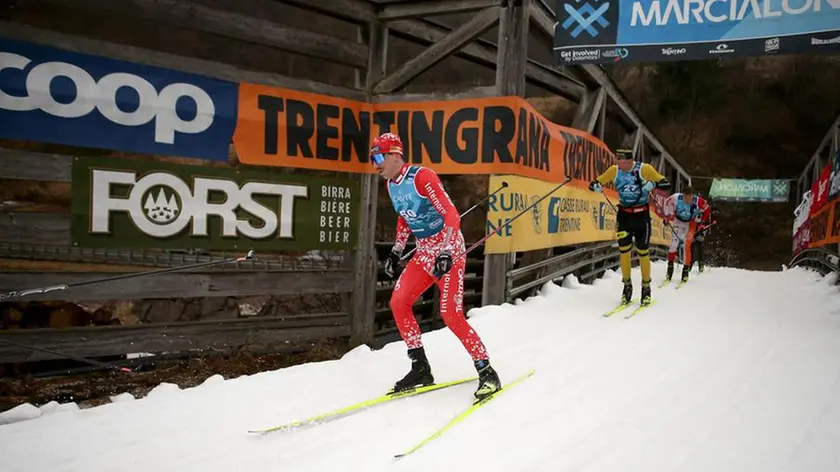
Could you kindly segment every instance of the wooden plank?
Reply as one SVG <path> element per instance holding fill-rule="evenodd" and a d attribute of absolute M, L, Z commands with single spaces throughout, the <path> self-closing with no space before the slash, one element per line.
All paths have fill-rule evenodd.
<path fill-rule="evenodd" d="M 77 36 L 64 34 L 0 20 L 0 37 L 35 43 L 76 52 L 107 57 L 114 59 L 197 74 L 213 78 L 235 82 L 244 82 L 285 88 L 363 101 L 365 96 L 362 91 L 327 84 L 311 80 L 294 78 L 268 73 L 245 70 L 232 65 L 149 50 L 127 45 L 89 39 Z"/>
<path fill-rule="evenodd" d="M 364 24 L 376 20 L 377 16 L 376 9 L 373 4 L 365 0 L 279 0 L 283 3 L 289 4 L 306 10 L 320 13 L 329 16 L 355 22 L 359 24 Z"/>
<path fill-rule="evenodd" d="M 0 217 L 0 241 L 24 244 L 47 244 L 70 245 L 70 224 L 71 218 L 69 214 L 44 213 L 33 213 L 1 212 Z"/>
<path fill-rule="evenodd" d="M 0 331 L 0 363 L 28 362 L 63 358 L 53 354 L 26 349 L 1 342 L 6 340 L 16 343 L 56 351 L 67 355 L 87 357 L 147 352 L 153 353 L 172 352 L 200 349 L 205 350 L 224 350 L 237 349 L 247 345 L 268 347 L 315 339 L 342 337 L 349 335 L 348 315 L 341 313 L 294 317 L 258 317 L 239 320 L 183 322 L 121 326 L 80 327 L 57 329 L 29 329 Z"/>
<path fill-rule="evenodd" d="M 367 52 L 363 45 L 326 35 L 288 27 L 258 18 L 238 13 L 211 8 L 185 0 L 121 0 L 117 2 L 110 0 L 73 0 L 70 5 L 81 10 L 98 11 L 105 11 L 122 16 L 170 24 L 177 27 L 212 33 L 231 38 L 261 44 L 296 53 L 352 66 L 362 66 L 366 64 Z M 67 6 L 67 0 L 39 0 L 43 3 L 50 3 Z"/>
<path fill-rule="evenodd" d="M 510 95 L 525 96 L 526 90 L 525 72 L 527 64 L 527 48 L 529 36 L 529 9 L 521 3 L 508 3 L 507 7 L 502 9 L 498 31 L 499 43 L 499 51 L 495 82 L 497 94 L 501 96 Z M 491 305 L 499 305 L 507 301 L 508 284 L 507 279 L 508 267 L 512 258 L 510 254 L 487 254 L 485 257 L 484 274 L 482 290 L 482 306 Z"/>
<path fill-rule="evenodd" d="M 71 182 L 72 156 L 31 152 L 0 148 L 0 179 L 27 180 L 32 180 L 58 182 Z"/>
<path fill-rule="evenodd" d="M 117 299 L 187 298 L 235 296 L 312 294 L 354 291 L 351 274 L 347 271 L 257 271 L 241 269 L 230 269 L 223 271 L 198 273 L 194 272 L 171 273 L 106 282 L 27 296 L 24 300 L 66 300 L 71 301 Z M 13 271 L 0 273 L 0 293 L 33 288 L 75 283 L 117 275 L 113 273 L 43 272 Z"/>
<path fill-rule="evenodd" d="M 418 101 L 439 101 L 480 98 L 492 97 L 496 95 L 494 86 L 480 86 L 452 92 L 409 93 L 389 94 L 381 94 L 373 97 L 373 103 L 379 103 L 405 102 Z"/>
<path fill-rule="evenodd" d="M 385 5 L 379 14 L 379 21 L 388 21 L 400 19 L 438 15 L 444 15 L 461 13 L 481 10 L 488 7 L 499 6 L 503 2 L 500 0 L 427 0 L 423 1 L 414 1 L 402 2 Z"/>
<path fill-rule="evenodd" d="M 474 16 L 467 22 L 442 38 L 417 56 L 406 62 L 390 75 L 380 80 L 373 88 L 373 92 L 377 94 L 394 91 L 402 87 L 414 78 L 474 40 L 494 26 L 498 21 L 500 8 L 496 7 L 489 7 Z"/>

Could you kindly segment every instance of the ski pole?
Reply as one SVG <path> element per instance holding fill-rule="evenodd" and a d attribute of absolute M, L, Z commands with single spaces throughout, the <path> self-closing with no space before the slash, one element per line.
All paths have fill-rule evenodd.
<path fill-rule="evenodd" d="M 82 362 L 101 367 L 118 370 L 124 372 L 133 372 L 131 369 L 113 364 L 101 362 L 83 357 L 70 355 L 47 349 L 35 347 L 3 339 L 0 339 L 0 343 L 4 343 L 10 345 L 15 346 L 34 351 L 39 351 Z"/>
<path fill-rule="evenodd" d="M 14 300 L 23 298 L 29 295 L 69 289 L 84 286 L 132 278 L 156 275 L 182 271 L 191 269 L 244 261 L 249 260 L 255 260 L 253 248 L 245 256 L 215 261 L 211 261 L 193 264 L 154 270 L 124 274 L 119 275 L 65 284 L 34 288 L 4 293 L 0 293 L 0 302 Z"/>
<path fill-rule="evenodd" d="M 534 202 L 512 218 L 500 226 L 494 231 L 486 235 L 468 248 L 462 253 L 457 256 L 452 258 L 454 260 L 466 255 L 480 245 L 494 234 L 499 233 L 501 229 L 509 225 L 514 221 L 529 211 L 543 200 L 558 190 L 572 180 L 571 176 L 567 176 L 565 181 L 558 185 L 552 190 Z"/>
<path fill-rule="evenodd" d="M 462 213 L 460 216 L 462 218 L 473 210 L 505 188 L 508 187 L 508 183 L 505 181 L 503 181 L 500 187 L 496 190 L 479 201 L 471 207 Z M 400 258 L 400 261 L 403 261 L 409 258 L 417 249 L 416 245 L 414 248 Z"/>

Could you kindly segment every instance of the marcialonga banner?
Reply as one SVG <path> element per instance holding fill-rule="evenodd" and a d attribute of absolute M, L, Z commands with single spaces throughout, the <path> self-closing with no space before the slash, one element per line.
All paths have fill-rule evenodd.
<path fill-rule="evenodd" d="M 713 180 L 709 194 L 709 198 L 720 201 L 745 202 L 782 203 L 789 201 L 789 181 L 773 179 L 763 180 L 729 179 L 721 178 L 717 178 Z"/>
<path fill-rule="evenodd" d="M 556 184 L 518 176 L 503 175 L 490 177 L 488 187 L 493 191 L 501 186 L 503 181 L 508 182 L 508 186 L 488 200 L 488 214 L 486 224 L 486 234 L 497 232 L 485 242 L 485 254 L 500 254 L 616 239 L 616 212 L 604 196 L 605 195 L 614 203 L 618 201 L 616 191 L 604 188 L 604 194 L 590 191 L 586 183 L 573 181 L 557 190 L 511 224 L 503 226 L 512 218 L 555 188 Z M 670 230 L 665 227 L 660 217 L 655 213 L 651 204 L 652 227 L 651 244 L 666 245 L 670 243 Z"/>
<path fill-rule="evenodd" d="M 314 177 L 310 175 L 284 173 L 273 170 L 239 169 L 173 164 L 145 160 L 78 157 L 74 159 L 72 174 L 72 238 L 75 246 L 98 248 L 177 248 L 281 250 L 350 250 L 356 247 L 360 195 L 358 179 Z"/>

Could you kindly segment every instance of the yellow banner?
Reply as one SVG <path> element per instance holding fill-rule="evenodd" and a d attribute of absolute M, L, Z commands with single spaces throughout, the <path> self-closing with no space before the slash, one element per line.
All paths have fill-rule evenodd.
<path fill-rule="evenodd" d="M 494 175 L 489 178 L 489 189 L 496 190 L 505 182 L 509 183 L 506 188 L 489 199 L 486 233 L 497 232 L 485 242 L 485 254 L 499 254 L 610 240 L 616 240 L 616 218 L 615 211 L 602 194 L 590 191 L 585 181 L 575 179 L 554 192 L 510 224 L 502 228 L 504 224 L 554 189 L 557 183 L 512 175 Z M 651 244 L 668 244 L 670 240 L 670 231 L 652 210 L 653 222 Z M 611 189 L 603 190 L 612 203 L 617 202 L 617 193 Z"/>

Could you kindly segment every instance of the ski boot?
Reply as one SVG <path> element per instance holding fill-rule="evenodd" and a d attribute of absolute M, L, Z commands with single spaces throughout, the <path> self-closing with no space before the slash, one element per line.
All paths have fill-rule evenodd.
<path fill-rule="evenodd" d="M 490 364 L 488 359 L 475 361 L 475 367 L 478 373 L 479 383 L 478 387 L 474 394 L 477 401 L 481 400 L 501 389 L 501 383 L 497 373 Z"/>
<path fill-rule="evenodd" d="M 621 300 L 622 305 L 628 304 L 631 302 L 633 291 L 632 281 L 629 279 L 623 281 L 623 290 Z"/>
<path fill-rule="evenodd" d="M 701 262 L 699 262 L 698 265 L 698 272 L 700 273 L 704 272 L 705 268 L 704 264 Z"/>
<path fill-rule="evenodd" d="M 674 271 L 674 263 L 671 261 L 669 261 L 667 267 L 665 280 L 668 281 L 672 280 L 673 275 Z"/>
<path fill-rule="evenodd" d="M 651 301 L 651 289 L 650 285 L 651 281 L 647 280 L 642 282 L 640 306 L 646 306 L 650 305 Z"/>
<path fill-rule="evenodd" d="M 685 284 L 688 280 L 689 276 L 690 266 L 683 266 L 683 267 L 681 278 L 681 282 Z"/>
<path fill-rule="evenodd" d="M 410 349 L 406 352 L 411 361 L 411 369 L 402 379 L 397 382 L 389 394 L 399 392 L 420 386 L 428 386 L 434 384 L 434 379 L 427 359 L 423 347 Z"/>

